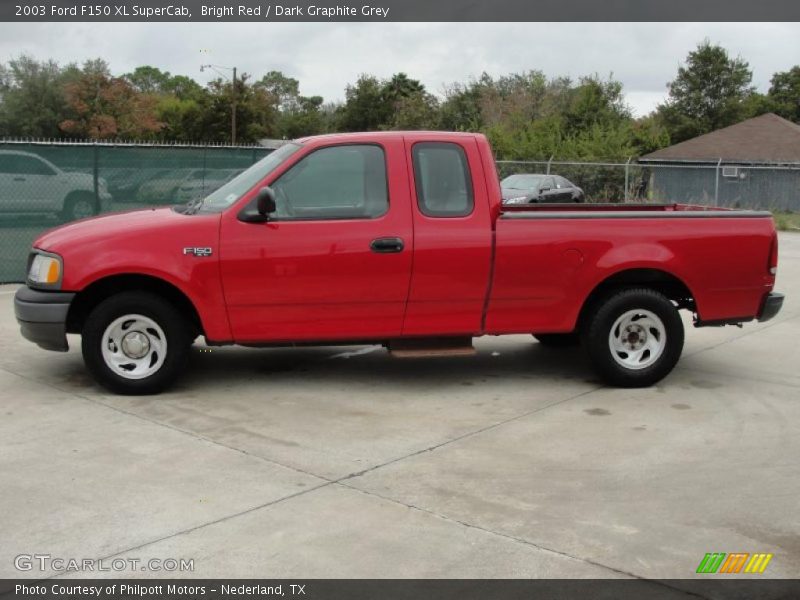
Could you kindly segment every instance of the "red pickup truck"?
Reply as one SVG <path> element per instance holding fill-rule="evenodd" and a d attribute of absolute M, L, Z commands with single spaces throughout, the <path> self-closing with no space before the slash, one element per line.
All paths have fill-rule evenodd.
<path fill-rule="evenodd" d="M 780 309 L 784 296 L 773 292 L 777 265 L 777 238 L 771 214 L 680 205 L 539 205 L 504 207 L 491 148 L 483 135 L 431 132 L 384 132 L 311 137 L 286 144 L 201 201 L 185 207 L 149 209 L 90 218 L 46 232 L 33 243 L 27 285 L 15 294 L 15 311 L 24 336 L 45 349 L 67 351 L 66 333 L 80 333 L 86 366 L 100 383 L 118 393 L 156 393 L 178 376 L 194 339 L 201 334 L 209 344 L 272 346 L 304 344 L 381 344 L 402 357 L 470 352 L 474 336 L 528 333 L 547 345 L 582 344 L 602 378 L 615 386 L 650 386 L 670 372 L 681 354 L 685 334 L 678 309 L 692 311 L 697 327 L 771 319 Z"/>

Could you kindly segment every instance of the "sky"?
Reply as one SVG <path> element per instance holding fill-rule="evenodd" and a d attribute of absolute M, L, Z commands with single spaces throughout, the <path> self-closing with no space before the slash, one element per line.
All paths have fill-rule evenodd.
<path fill-rule="evenodd" d="M 422 82 L 430 92 L 441 96 L 446 84 L 477 77 L 484 71 L 494 76 L 527 70 L 540 70 L 550 76 L 612 75 L 623 83 L 627 102 L 637 117 L 647 114 L 666 98 L 666 83 L 672 79 L 688 53 L 705 37 L 748 61 L 754 73 L 753 85 L 766 92 L 773 72 L 787 70 L 800 61 L 800 23 L 101 23 L 1 23 L 0 28 L 0 62 L 26 53 L 40 59 L 52 58 L 61 63 L 78 62 L 99 57 L 108 60 L 115 75 L 128 72 L 141 65 L 152 65 L 175 74 L 189 75 L 202 84 L 217 76 L 213 71 L 199 72 L 203 63 L 234 67 L 257 78 L 273 69 L 300 80 L 302 95 L 322 95 L 326 101 L 343 100 L 345 86 L 364 72 L 384 78 L 401 71 Z"/>

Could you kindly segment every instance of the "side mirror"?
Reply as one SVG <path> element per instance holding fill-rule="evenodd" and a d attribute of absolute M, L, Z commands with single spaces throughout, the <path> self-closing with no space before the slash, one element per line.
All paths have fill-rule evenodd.
<path fill-rule="evenodd" d="M 539 189 L 540 192 L 546 192 L 551 190 L 551 188 L 547 186 L 544 186 Z"/>
<path fill-rule="evenodd" d="M 276 201 L 274 192 L 271 187 L 265 186 L 258 191 L 254 202 L 250 202 L 237 216 L 240 221 L 251 223 L 263 223 L 269 221 L 269 214 L 276 212 Z"/>
<path fill-rule="evenodd" d="M 259 214 L 266 217 L 271 213 L 276 212 L 276 200 L 274 191 L 268 185 L 259 190 L 256 197 L 257 210 Z"/>

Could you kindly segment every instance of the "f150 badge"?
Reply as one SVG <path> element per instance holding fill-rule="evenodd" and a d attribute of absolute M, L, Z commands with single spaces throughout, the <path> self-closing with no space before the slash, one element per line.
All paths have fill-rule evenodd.
<path fill-rule="evenodd" d="M 204 257 L 212 255 L 212 248 L 208 247 L 187 247 L 183 249 L 183 255 L 193 255 L 197 257 Z"/>

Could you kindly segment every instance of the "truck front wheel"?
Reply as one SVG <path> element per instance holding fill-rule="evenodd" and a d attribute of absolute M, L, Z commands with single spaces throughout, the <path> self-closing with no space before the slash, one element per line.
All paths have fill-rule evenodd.
<path fill-rule="evenodd" d="M 96 306 L 87 317 L 82 330 L 82 352 L 86 366 L 98 382 L 111 391 L 120 394 L 157 394 L 171 384 L 180 373 L 187 359 L 191 341 L 190 328 L 184 316 L 171 304 L 157 295 L 146 292 L 122 292 L 106 299 Z"/>
<path fill-rule="evenodd" d="M 680 357 L 684 341 L 684 329 L 678 310 L 668 298 L 655 290 L 644 288 L 632 288 L 614 293 L 595 305 L 584 330 L 584 344 L 594 367 L 603 380 L 614 386 L 631 388 L 651 386 L 671 372 Z"/>

